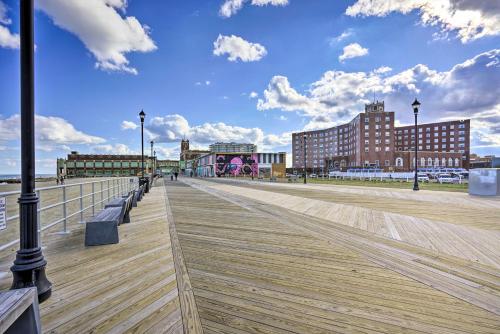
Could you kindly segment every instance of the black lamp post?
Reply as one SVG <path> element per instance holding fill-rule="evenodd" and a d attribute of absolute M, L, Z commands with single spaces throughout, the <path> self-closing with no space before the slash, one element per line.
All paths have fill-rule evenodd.
<path fill-rule="evenodd" d="M 418 132 L 417 118 L 420 105 L 421 105 L 419 101 L 415 98 L 415 100 L 412 104 L 413 109 L 415 118 L 415 167 L 414 184 L 413 188 L 414 192 L 419 190 L 418 179 Z"/>
<path fill-rule="evenodd" d="M 153 158 L 153 148 L 154 142 L 152 139 L 150 142 L 151 147 L 151 151 L 150 155 L 151 159 L 151 165 L 152 163 L 151 169 L 153 170 L 154 163 Z M 152 171 L 151 175 L 152 174 L 153 177 L 154 171 Z"/>
<path fill-rule="evenodd" d="M 307 182 L 307 175 L 306 154 L 306 142 L 307 136 L 305 133 L 303 136 L 303 140 L 304 158 L 304 184 L 308 183 Z"/>
<path fill-rule="evenodd" d="M 19 205 L 20 237 L 20 248 L 17 252 L 13 266 L 10 268 L 13 274 L 13 281 L 11 289 L 16 289 L 37 286 L 39 303 L 50 298 L 52 285 L 45 275 L 45 268 L 47 263 L 42 253 L 38 238 L 38 227 L 37 206 L 39 199 L 35 192 L 35 143 L 34 132 L 35 128 L 34 109 L 34 11 L 33 5 L 35 0 L 20 0 L 20 54 L 21 78 L 21 194 L 18 200 Z"/>
<path fill-rule="evenodd" d="M 254 156 L 254 149 L 252 146 L 251 162 L 252 160 L 251 169 L 251 176 L 253 182 L 254 180 L 254 165 L 255 161 Z"/>
<path fill-rule="evenodd" d="M 140 113 L 139 113 L 141 124 L 141 160 L 142 178 L 144 178 L 144 137 L 143 135 L 144 121 L 146 115 L 142 109 Z"/>

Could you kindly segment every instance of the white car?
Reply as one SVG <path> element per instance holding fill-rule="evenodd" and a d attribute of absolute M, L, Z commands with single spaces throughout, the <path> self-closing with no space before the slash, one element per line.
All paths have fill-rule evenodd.
<path fill-rule="evenodd" d="M 457 180 L 450 175 L 452 174 L 439 174 L 437 177 L 437 181 L 442 184 L 445 183 L 455 183 L 456 181 Z"/>
<path fill-rule="evenodd" d="M 424 173 L 418 173 L 417 176 L 419 182 L 423 182 L 428 183 L 430 181 L 428 175 Z"/>
<path fill-rule="evenodd" d="M 317 178 L 317 174 L 313 174 L 315 173 L 311 174 L 308 176 L 311 178 Z"/>

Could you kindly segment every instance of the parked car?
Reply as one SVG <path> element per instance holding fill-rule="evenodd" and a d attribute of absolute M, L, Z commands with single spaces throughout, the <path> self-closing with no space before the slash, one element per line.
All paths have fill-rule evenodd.
<path fill-rule="evenodd" d="M 429 176 L 425 173 L 418 173 L 417 176 L 419 182 L 423 182 L 427 183 L 430 182 Z"/>
<path fill-rule="evenodd" d="M 308 176 L 311 178 L 317 178 L 317 174 L 313 173 Z"/>
<path fill-rule="evenodd" d="M 442 173 L 437 176 L 437 181 L 442 184 L 445 183 L 458 183 L 458 178 L 453 178 L 451 174 Z"/>

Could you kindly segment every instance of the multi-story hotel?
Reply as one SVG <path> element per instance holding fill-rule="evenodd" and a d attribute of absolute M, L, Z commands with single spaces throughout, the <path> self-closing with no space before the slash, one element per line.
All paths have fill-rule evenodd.
<path fill-rule="evenodd" d="M 419 154 L 417 163 L 419 168 L 436 167 L 446 167 L 469 168 L 470 128 L 470 120 L 461 120 L 418 125 L 417 135 L 413 126 L 407 126 L 395 127 L 395 112 L 385 110 L 384 102 L 377 102 L 365 105 L 365 112 L 359 114 L 349 123 L 322 130 L 294 133 L 292 137 L 292 150 L 293 168 L 304 169 L 304 161 L 308 170 L 325 171 L 332 169 L 346 169 L 350 167 L 374 167 L 381 168 L 387 171 L 406 171 L 414 169 L 415 164 L 414 153 L 415 145 L 418 145 Z"/>

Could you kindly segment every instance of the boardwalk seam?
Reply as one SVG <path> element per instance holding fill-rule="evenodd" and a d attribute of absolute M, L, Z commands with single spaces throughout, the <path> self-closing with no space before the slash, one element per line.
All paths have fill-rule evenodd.
<path fill-rule="evenodd" d="M 203 334 L 203 329 L 199 315 L 187 268 L 185 264 L 181 245 L 179 241 L 171 208 L 168 197 L 166 180 L 163 180 L 163 189 L 165 197 L 166 215 L 166 219 L 169 227 L 169 231 L 171 239 L 173 257 L 176 270 L 177 286 L 179 294 L 180 307 L 181 311 L 184 333 L 188 334 L 193 333 L 198 334 Z"/>

